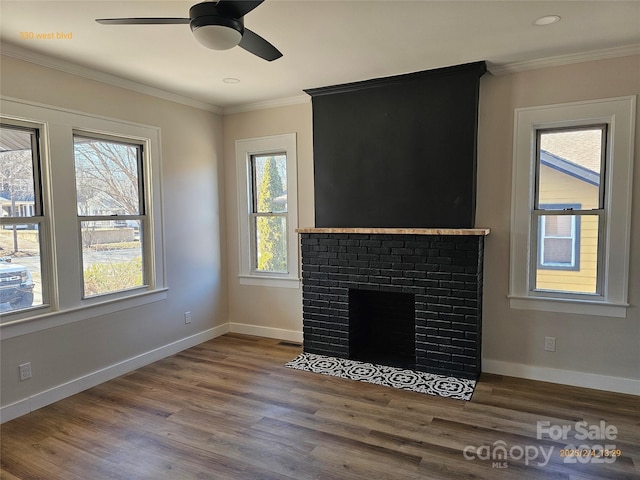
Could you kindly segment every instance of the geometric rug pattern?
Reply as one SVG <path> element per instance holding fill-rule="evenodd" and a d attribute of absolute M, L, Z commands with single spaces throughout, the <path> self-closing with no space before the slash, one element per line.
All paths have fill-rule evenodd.
<path fill-rule="evenodd" d="M 470 401 L 473 394 L 476 382 L 472 380 L 453 377 L 376 364 L 309 353 L 303 353 L 284 365 L 287 367 L 337 377 L 354 380 L 432 395 Z"/>

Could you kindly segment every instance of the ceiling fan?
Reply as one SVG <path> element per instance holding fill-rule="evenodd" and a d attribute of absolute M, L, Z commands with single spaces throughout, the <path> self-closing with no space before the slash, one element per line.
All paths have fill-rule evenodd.
<path fill-rule="evenodd" d="M 251 53 L 268 61 L 272 61 L 282 56 L 281 52 L 265 39 L 244 26 L 244 16 L 261 4 L 265 0 L 218 0 L 217 2 L 207 1 L 193 5 L 189 11 L 189 18 L 113 18 L 95 19 L 98 23 L 108 25 L 142 25 L 165 24 L 189 24 L 192 31 L 197 40 L 206 47 L 217 50 L 224 50 L 229 49 L 237 45 Z"/>

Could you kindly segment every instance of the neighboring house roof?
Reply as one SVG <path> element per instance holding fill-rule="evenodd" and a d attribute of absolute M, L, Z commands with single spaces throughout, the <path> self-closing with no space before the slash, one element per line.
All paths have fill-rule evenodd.
<path fill-rule="evenodd" d="M 601 168 L 601 159 L 602 133 L 598 128 L 578 130 L 572 130 L 568 136 L 564 131 L 552 132 L 545 132 L 541 147 L 540 148 L 556 156 L 584 167 L 595 172 L 600 172 Z"/>
<path fill-rule="evenodd" d="M 9 129 L 3 129 L 0 136 L 0 152 L 22 150 L 31 150 L 31 138 L 30 133 L 23 131 L 17 131 Z"/>
<path fill-rule="evenodd" d="M 562 173 L 566 174 L 595 186 L 600 186 L 600 174 L 590 169 L 543 150 L 540 150 L 540 159 L 541 165 L 547 166 Z"/>
<path fill-rule="evenodd" d="M 286 190 L 283 194 L 277 197 L 273 200 L 273 203 L 278 204 L 286 204 L 287 202 L 287 192 Z"/>

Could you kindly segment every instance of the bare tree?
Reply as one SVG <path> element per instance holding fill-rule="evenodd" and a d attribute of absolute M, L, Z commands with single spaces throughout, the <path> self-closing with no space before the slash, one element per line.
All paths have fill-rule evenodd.
<path fill-rule="evenodd" d="M 10 210 L 7 216 L 15 218 L 20 216 L 17 211 L 17 202 L 20 201 L 34 202 L 33 165 L 31 150 L 11 150 L 0 152 L 0 196 L 1 196 L 11 201 Z M 13 250 L 15 254 L 19 250 L 17 230 L 17 223 L 12 223 L 13 235 Z"/>
<path fill-rule="evenodd" d="M 103 214 L 115 214 L 136 215 L 140 213 L 138 170 L 138 148 L 135 146 L 99 140 L 76 138 L 75 150 L 76 179 L 78 202 L 78 213 L 82 215 L 95 214 L 97 209 Z"/>

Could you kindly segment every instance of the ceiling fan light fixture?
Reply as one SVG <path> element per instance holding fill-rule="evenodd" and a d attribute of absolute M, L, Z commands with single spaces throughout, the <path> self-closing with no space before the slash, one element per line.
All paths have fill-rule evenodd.
<path fill-rule="evenodd" d="M 216 0 L 214 1 L 206 1 L 193 5 L 189 10 L 189 18 L 165 17 L 121 18 L 109 18 L 95 19 L 99 23 L 109 25 L 158 25 L 189 24 L 191 30 L 198 42 L 207 48 L 215 50 L 227 50 L 237 46 L 267 61 L 272 61 L 282 57 L 282 53 L 269 42 L 254 32 L 244 27 L 244 16 L 264 2 L 264 0 Z"/>
<path fill-rule="evenodd" d="M 193 33 L 198 42 L 208 48 L 215 50 L 228 50 L 238 45 L 242 38 L 241 32 L 228 26 L 220 25 L 204 25 L 193 29 Z"/>

